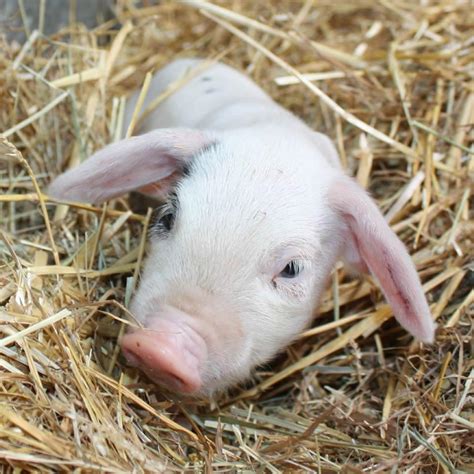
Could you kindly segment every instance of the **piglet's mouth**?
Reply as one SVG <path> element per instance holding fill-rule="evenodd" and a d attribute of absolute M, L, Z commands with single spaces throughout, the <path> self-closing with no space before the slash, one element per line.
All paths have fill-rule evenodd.
<path fill-rule="evenodd" d="M 152 321 L 152 328 L 140 329 L 125 335 L 121 342 L 123 352 L 130 364 L 142 370 L 150 379 L 174 392 L 178 392 L 186 394 L 197 394 L 202 388 L 201 372 L 207 358 L 207 347 L 203 338 L 179 317 L 174 321 L 168 318 L 157 318 Z"/>

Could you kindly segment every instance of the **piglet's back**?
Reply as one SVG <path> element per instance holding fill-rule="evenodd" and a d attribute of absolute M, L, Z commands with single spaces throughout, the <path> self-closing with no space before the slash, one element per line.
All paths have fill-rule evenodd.
<path fill-rule="evenodd" d="M 157 128 L 185 127 L 201 129 L 226 130 L 263 124 L 273 121 L 280 123 L 284 121 L 300 122 L 297 118 L 279 106 L 259 87 L 247 77 L 238 71 L 222 63 L 211 64 L 207 61 L 198 59 L 180 59 L 168 64 L 153 76 L 145 101 L 144 109 L 161 95 L 167 96 L 142 123 L 138 130 L 141 134 Z M 131 119 L 140 92 L 136 91 L 127 102 L 124 124 L 127 126 Z"/>

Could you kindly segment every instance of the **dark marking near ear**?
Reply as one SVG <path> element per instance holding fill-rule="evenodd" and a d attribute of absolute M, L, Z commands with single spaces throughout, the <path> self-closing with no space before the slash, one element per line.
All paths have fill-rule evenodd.
<path fill-rule="evenodd" d="M 214 141 L 209 143 L 198 150 L 189 161 L 184 164 L 180 169 L 181 170 L 182 178 L 187 178 L 191 176 L 194 164 L 194 159 L 198 156 L 199 156 L 208 152 L 212 149 L 218 144 Z"/>
<path fill-rule="evenodd" d="M 180 184 L 184 179 L 188 178 L 192 175 L 194 163 L 196 157 L 206 153 L 217 147 L 218 143 L 217 141 L 212 141 L 201 148 L 195 153 L 191 159 L 182 165 L 177 173 L 179 176 L 173 186 L 173 188 L 168 194 L 164 204 L 155 208 L 152 215 L 151 224 L 149 227 L 149 237 L 162 237 L 166 236 L 168 232 L 163 231 L 162 227 L 159 223 L 160 218 L 163 214 L 164 210 L 168 209 L 172 209 L 175 213 L 179 213 L 179 198 L 178 193 Z"/>
<path fill-rule="evenodd" d="M 217 91 L 218 90 L 214 88 L 210 88 L 206 90 L 205 89 L 205 94 L 210 94 Z"/>
<path fill-rule="evenodd" d="M 201 81 L 206 82 L 211 81 L 211 77 L 207 76 L 203 76 L 201 79 Z"/>

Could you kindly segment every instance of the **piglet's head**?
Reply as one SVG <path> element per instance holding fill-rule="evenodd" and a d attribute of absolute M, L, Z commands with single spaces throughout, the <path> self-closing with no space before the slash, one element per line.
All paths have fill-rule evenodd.
<path fill-rule="evenodd" d="M 100 202 L 136 189 L 166 198 L 151 229 L 150 245 L 140 284 L 130 309 L 142 326 L 131 329 L 121 341 L 123 351 L 130 363 L 138 367 L 157 383 L 177 392 L 206 396 L 246 379 L 254 367 L 270 360 L 299 334 L 310 321 L 334 264 L 341 256 L 359 269 L 368 270 L 376 276 L 399 322 L 421 341 L 433 341 L 434 326 L 416 271 L 403 245 L 387 225 L 374 203 L 354 181 L 329 165 L 326 170 L 314 169 L 313 160 L 297 158 L 315 150 L 303 146 L 297 152 L 280 144 L 264 145 L 262 139 L 249 144 L 238 138 L 185 129 L 162 129 L 110 145 L 55 180 L 49 190 L 51 195 L 67 200 Z"/>

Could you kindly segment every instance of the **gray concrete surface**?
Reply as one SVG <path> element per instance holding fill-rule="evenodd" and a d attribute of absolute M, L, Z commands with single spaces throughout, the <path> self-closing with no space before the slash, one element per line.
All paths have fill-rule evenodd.
<path fill-rule="evenodd" d="M 55 33 L 61 28 L 69 24 L 71 12 L 77 22 L 81 22 L 91 28 L 113 17 L 113 9 L 114 0 L 45 0 L 45 11 L 43 32 L 47 35 Z M 0 0 L 0 31 L 6 33 L 8 40 L 15 40 L 20 42 L 24 42 L 26 38 L 19 6 L 20 0 Z M 23 4 L 26 18 L 27 26 L 30 33 L 35 29 L 38 29 L 40 21 L 40 12 L 41 0 L 23 0 Z"/>

